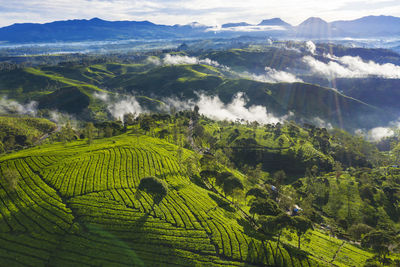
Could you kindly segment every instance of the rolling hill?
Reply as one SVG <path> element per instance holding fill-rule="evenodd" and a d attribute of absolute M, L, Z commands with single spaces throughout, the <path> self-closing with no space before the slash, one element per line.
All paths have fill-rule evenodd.
<path fill-rule="evenodd" d="M 167 98 L 178 97 L 185 101 L 197 99 L 200 92 L 210 96 L 218 96 L 226 104 L 230 102 L 237 93 L 244 93 L 248 99 L 247 106 L 258 105 L 266 107 L 268 111 L 277 116 L 284 116 L 292 112 L 297 120 L 311 121 L 317 117 L 329 123 L 342 126 L 348 129 L 370 127 L 381 114 L 379 110 L 356 99 L 348 97 L 335 90 L 320 86 L 303 83 L 269 83 L 240 78 L 236 74 L 224 69 L 200 64 L 155 66 L 146 61 L 136 64 L 119 64 L 115 63 L 97 64 L 84 67 L 80 65 L 73 66 L 32 67 L 1 72 L 0 79 L 0 92 L 23 102 L 34 100 L 38 102 L 41 109 L 57 110 L 96 120 L 104 119 L 109 114 L 107 110 L 107 103 L 97 97 L 96 94 L 103 93 L 113 95 L 117 93 L 137 95 L 139 100 L 152 109 L 157 109 L 159 102 Z M 234 61 L 230 65 L 247 67 L 253 61 L 261 63 L 259 56 L 268 57 L 270 53 L 235 51 L 215 54 L 217 61 L 227 57 Z M 281 59 L 274 57 L 277 61 L 282 61 L 282 66 L 293 63 L 288 55 L 283 55 Z M 236 57 L 230 54 L 238 53 Z"/>

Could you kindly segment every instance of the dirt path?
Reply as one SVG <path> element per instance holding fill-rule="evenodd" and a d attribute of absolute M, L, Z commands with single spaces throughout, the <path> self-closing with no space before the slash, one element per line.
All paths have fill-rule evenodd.
<path fill-rule="evenodd" d="M 344 246 L 345 242 L 344 240 L 341 245 L 339 247 L 335 254 L 330 262 L 332 265 L 333 263 L 336 259 L 336 258 L 338 255 L 342 247 Z"/>

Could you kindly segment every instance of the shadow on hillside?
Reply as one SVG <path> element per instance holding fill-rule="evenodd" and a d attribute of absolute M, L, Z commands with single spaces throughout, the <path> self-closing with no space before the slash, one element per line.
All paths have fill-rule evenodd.
<path fill-rule="evenodd" d="M 219 207 L 229 212 L 234 212 L 236 211 L 234 207 L 232 207 L 230 203 L 222 198 L 218 196 L 213 193 L 208 193 L 209 197 L 215 201 L 218 206 Z"/>
<path fill-rule="evenodd" d="M 149 216 L 149 214 L 145 213 L 146 214 L 142 214 L 144 215 L 138 219 L 132 224 L 132 228 L 135 229 L 139 229 L 143 228 L 145 223 L 146 223 Z"/>

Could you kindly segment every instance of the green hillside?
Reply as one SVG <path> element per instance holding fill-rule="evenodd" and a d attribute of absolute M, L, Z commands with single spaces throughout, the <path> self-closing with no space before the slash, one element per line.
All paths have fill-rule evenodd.
<path fill-rule="evenodd" d="M 281 266 L 324 266 L 334 260 L 337 265 L 355 264 L 368 258 L 372 255 L 346 243 L 347 249 L 337 250 L 341 242 L 316 231 L 310 232 L 311 243 L 304 247 L 306 254 L 299 253 L 287 240 L 277 250 L 276 241 L 262 239 L 253 233 L 241 211 L 231 204 L 220 205 L 226 201 L 223 196 L 193 183 L 185 167 L 181 165 L 177 147 L 165 141 L 146 136 L 127 133 L 113 138 L 95 140 L 91 146 L 84 141 L 75 141 L 65 145 L 61 144 L 46 145 L 3 156 L 0 160 L 1 173 L 4 177 L 12 174 L 18 185 L 12 188 L 7 179 L 1 179 L 0 198 L 3 203 L 0 208 L 0 253 L 3 263 L 14 266 L 31 265 L 39 266 L 50 265 L 91 265 L 114 266 L 133 265 L 144 266 L 165 265 L 250 266 L 254 265 Z M 168 184 L 168 194 L 159 204 L 155 204 L 150 194 L 137 192 L 140 179 L 147 176 L 157 176 Z M 194 153 L 184 149 L 182 157 L 188 158 Z"/>
<path fill-rule="evenodd" d="M 19 117 L 13 116 L 0 116 L 0 153 L 6 151 L 31 145 L 42 137 L 50 133 L 56 129 L 56 124 L 52 122 L 45 119 L 35 118 L 30 117 L 26 116 Z"/>
<path fill-rule="evenodd" d="M 60 64 L 56 66 L 39 66 L 0 72 L 0 94 L 22 102 L 34 100 L 39 102 L 39 109 L 58 110 L 71 113 L 85 120 L 93 120 L 100 121 L 111 117 L 103 100 L 96 98 L 94 93 L 131 94 L 148 97 L 162 102 L 164 98 L 178 97 L 184 100 L 194 99 L 198 98 L 198 93 L 203 92 L 209 95 L 218 95 L 224 103 L 229 103 L 237 93 L 244 92 L 249 101 L 247 106 L 256 105 L 265 106 L 270 112 L 278 116 L 282 116 L 292 113 L 299 120 L 311 121 L 317 117 L 332 124 L 349 129 L 370 127 L 374 122 L 375 117 L 382 115 L 379 110 L 358 100 L 348 97 L 332 89 L 304 83 L 266 83 L 240 78 L 236 74 L 225 69 L 200 64 L 190 65 L 172 65 L 156 66 L 143 59 L 134 64 L 112 63 L 90 64 Z M 244 54 L 242 59 L 247 62 L 248 58 L 260 59 L 258 53 L 263 53 L 267 56 L 266 52 L 246 51 L 230 51 L 234 53 Z M 157 102 L 149 106 L 157 108 Z"/>

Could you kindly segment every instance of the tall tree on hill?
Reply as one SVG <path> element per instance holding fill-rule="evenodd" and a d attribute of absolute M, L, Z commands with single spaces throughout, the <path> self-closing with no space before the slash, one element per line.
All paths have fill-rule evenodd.
<path fill-rule="evenodd" d="M 262 216 L 258 219 L 258 223 L 261 225 L 261 229 L 265 232 L 269 234 L 273 234 L 277 236 L 277 250 L 278 248 L 280 243 L 280 239 L 284 229 L 290 228 L 292 224 L 292 218 L 284 212 L 282 212 L 276 216 Z"/>
<path fill-rule="evenodd" d="M 94 133 L 93 133 L 95 128 L 92 122 L 88 122 L 85 127 L 85 134 L 87 138 L 87 144 L 89 144 L 90 145 L 93 141 L 93 137 Z"/>
<path fill-rule="evenodd" d="M 302 248 L 301 247 L 301 238 L 308 230 L 313 228 L 312 226 L 312 222 L 307 218 L 303 216 L 297 216 L 292 218 L 292 226 L 294 230 L 295 230 L 298 237 L 298 249 Z"/>
<path fill-rule="evenodd" d="M 229 195 L 232 196 L 236 189 L 237 190 L 243 190 L 243 185 L 241 181 L 241 180 L 236 177 L 232 176 L 230 176 L 224 181 L 223 186 L 223 190 L 225 194 L 225 195 Z"/>

